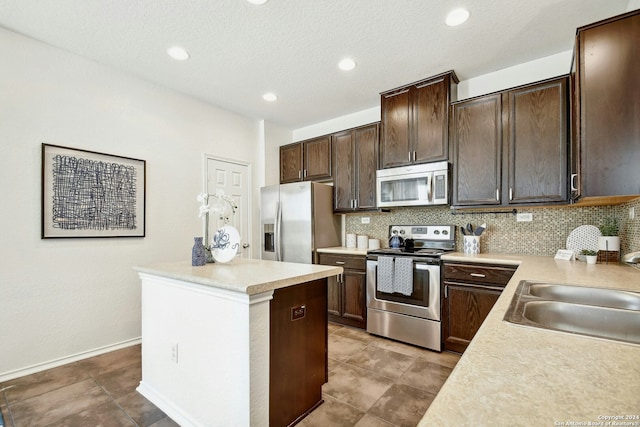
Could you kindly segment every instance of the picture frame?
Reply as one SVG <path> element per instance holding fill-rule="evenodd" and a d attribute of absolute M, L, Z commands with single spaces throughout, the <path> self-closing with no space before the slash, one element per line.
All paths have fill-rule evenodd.
<path fill-rule="evenodd" d="M 42 193 L 41 239 L 60 238 L 144 237 L 146 225 L 146 161 L 132 158 L 86 150 L 42 143 Z"/>

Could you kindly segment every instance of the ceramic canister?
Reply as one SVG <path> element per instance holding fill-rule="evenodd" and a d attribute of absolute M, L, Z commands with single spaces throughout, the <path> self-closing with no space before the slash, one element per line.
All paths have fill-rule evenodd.
<path fill-rule="evenodd" d="M 463 236 L 463 250 L 464 254 L 480 254 L 480 236 Z"/>
<path fill-rule="evenodd" d="M 380 239 L 369 239 L 368 244 L 368 248 L 372 250 L 379 249 L 380 247 Z"/>
<path fill-rule="evenodd" d="M 357 241 L 356 238 L 356 234 L 347 234 L 346 237 L 346 247 L 349 248 L 356 248 Z"/>
<path fill-rule="evenodd" d="M 368 247 L 368 240 L 369 240 L 367 235 L 358 235 L 357 238 L 357 248 L 360 249 L 367 249 Z"/>

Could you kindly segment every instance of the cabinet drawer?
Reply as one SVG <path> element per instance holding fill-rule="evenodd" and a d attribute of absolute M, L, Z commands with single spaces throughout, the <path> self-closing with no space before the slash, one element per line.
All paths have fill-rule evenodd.
<path fill-rule="evenodd" d="M 352 269 L 366 271 L 366 260 L 364 256 L 350 255 L 329 254 L 325 253 L 319 253 L 318 263 L 324 265 L 336 265 L 341 266 L 346 269 Z"/>
<path fill-rule="evenodd" d="M 444 263 L 443 276 L 444 280 L 451 280 L 469 282 L 473 282 L 494 285 L 506 285 L 511 278 L 515 271 L 516 267 L 491 265 L 462 264 Z"/>

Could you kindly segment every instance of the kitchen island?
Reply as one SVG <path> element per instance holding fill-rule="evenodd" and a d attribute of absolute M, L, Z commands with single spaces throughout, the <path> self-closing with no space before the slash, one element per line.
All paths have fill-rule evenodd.
<path fill-rule="evenodd" d="M 551 257 L 522 256 L 489 254 L 469 255 L 455 253 L 442 256 L 445 261 L 518 265 L 517 270 L 421 421 L 418 426 L 503 426 L 640 425 L 640 345 L 631 344 L 512 324 L 503 320 L 519 282 L 525 280 L 640 291 L 640 271 L 629 266 L 617 264 L 603 264 L 589 265 L 583 262 L 555 260 Z"/>
<path fill-rule="evenodd" d="M 165 263 L 135 268 L 142 282 L 142 380 L 137 390 L 180 425 L 233 426 L 249 426 L 286 425 L 322 402 L 321 386 L 326 380 L 326 354 L 327 336 L 326 313 L 326 278 L 343 272 L 341 267 L 336 267 L 245 259 L 238 258 L 227 264 L 215 263 L 193 268 L 190 262 Z M 296 407 L 304 406 L 301 413 Z"/>

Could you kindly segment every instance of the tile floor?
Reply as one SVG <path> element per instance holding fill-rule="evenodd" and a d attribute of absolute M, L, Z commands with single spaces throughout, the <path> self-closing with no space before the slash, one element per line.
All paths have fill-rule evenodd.
<path fill-rule="evenodd" d="M 457 355 L 449 353 L 437 353 L 371 335 L 358 329 L 329 324 L 329 382 L 323 386 L 324 403 L 301 422 L 299 426 L 367 426 L 415 426 L 459 359 Z M 0 410 L 4 417 L 6 427 L 68 426 L 140 426 L 169 427 L 178 425 L 135 390 L 141 378 L 140 346 L 138 345 L 9 381 L 0 384 Z"/>
<path fill-rule="evenodd" d="M 315 426 L 327 426 L 344 427 L 348 426 L 367 427 L 416 426 L 437 393 L 446 380 L 460 357 L 452 353 L 438 353 L 368 334 L 364 331 L 329 323 L 329 381 L 323 387 L 324 403 L 298 425 L 306 427 Z"/>

